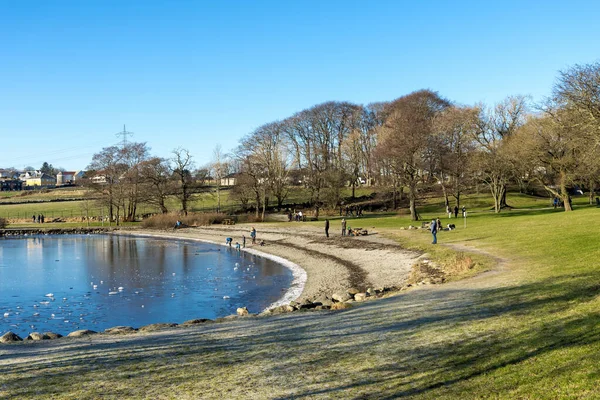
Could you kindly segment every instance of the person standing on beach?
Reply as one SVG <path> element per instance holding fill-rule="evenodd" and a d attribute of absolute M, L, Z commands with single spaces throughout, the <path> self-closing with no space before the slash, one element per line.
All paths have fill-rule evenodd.
<path fill-rule="evenodd" d="M 329 238 L 329 231 L 330 223 L 328 219 L 326 219 L 325 222 L 325 229 L 326 237 Z"/>
<path fill-rule="evenodd" d="M 342 236 L 346 236 L 346 220 L 344 219 L 342 219 L 341 224 Z"/>
<path fill-rule="evenodd" d="M 243 236 L 243 243 L 242 245 L 244 249 L 246 246 L 246 238 L 244 234 Z"/>
<path fill-rule="evenodd" d="M 436 219 L 434 219 L 431 221 L 430 228 L 433 239 L 432 244 L 437 244 L 437 239 L 436 234 L 437 236 L 437 223 Z"/>
<path fill-rule="evenodd" d="M 252 244 L 256 244 L 256 229 L 253 227 L 252 227 L 250 235 L 252 240 Z"/>

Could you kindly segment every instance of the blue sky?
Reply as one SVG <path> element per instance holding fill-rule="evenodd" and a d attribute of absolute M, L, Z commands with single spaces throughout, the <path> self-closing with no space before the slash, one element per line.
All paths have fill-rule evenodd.
<path fill-rule="evenodd" d="M 531 95 L 536 102 L 549 95 L 559 70 L 600 60 L 600 1 L 422 1 L 190 1 L 0 0 L 0 167 L 40 167 L 43 161 L 71 170 L 86 168 L 93 153 L 120 140 L 114 135 L 124 127 L 135 133 L 132 140 L 148 143 L 154 154 L 167 158 L 175 147 L 189 148 L 199 166 L 209 162 L 218 143 L 226 152 L 235 148 L 240 138 L 262 124 L 291 116 L 295 112 L 329 100 L 349 101 L 361 104 L 391 100 L 418 89 L 429 88 L 460 104 L 494 103 L 509 95 Z"/>

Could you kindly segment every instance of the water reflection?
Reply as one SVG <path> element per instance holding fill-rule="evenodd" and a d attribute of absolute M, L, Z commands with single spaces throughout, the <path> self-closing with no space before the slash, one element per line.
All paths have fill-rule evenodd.
<path fill-rule="evenodd" d="M 220 246 L 189 242 L 101 235 L 95 236 L 46 236 L 12 239 L 0 239 L 0 332 L 11 330 L 24 336 L 33 331 L 53 331 L 65 334 L 76 329 L 102 330 L 115 325 L 139 326 L 159 322 L 181 322 L 194 318 L 214 318 L 235 313 L 236 307 L 247 306 L 251 312 L 257 312 L 278 299 L 291 283 L 292 276 L 290 271 L 274 262 Z"/>

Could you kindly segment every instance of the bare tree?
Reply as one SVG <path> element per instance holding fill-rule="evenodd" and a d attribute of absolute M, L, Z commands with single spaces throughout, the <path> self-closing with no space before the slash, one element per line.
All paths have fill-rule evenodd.
<path fill-rule="evenodd" d="M 181 212 L 186 216 L 188 212 L 188 203 L 192 193 L 192 176 L 191 172 L 194 167 L 192 157 L 188 150 L 180 147 L 172 151 L 173 156 L 171 159 L 171 170 L 178 184 L 176 195 L 181 204 Z"/>
<path fill-rule="evenodd" d="M 90 165 L 87 167 L 90 178 L 90 188 L 98 194 L 99 198 L 103 205 L 107 206 L 109 217 L 109 221 L 116 219 L 117 225 L 119 222 L 120 208 L 122 203 L 120 197 L 120 192 L 117 186 L 121 175 L 126 172 L 127 166 L 123 161 L 121 149 L 117 146 L 111 146 L 102 149 L 100 152 L 93 155 Z"/>
<path fill-rule="evenodd" d="M 488 186 L 494 199 L 494 208 L 496 213 L 500 212 L 502 208 L 506 206 L 506 189 L 511 177 L 513 170 L 508 154 L 503 149 L 503 140 L 511 136 L 525 122 L 526 114 L 526 98 L 522 96 L 512 96 L 499 103 L 492 110 L 479 106 L 480 112 L 479 124 L 475 138 L 480 148 L 477 157 L 478 162 L 476 166 L 480 179 Z"/>
<path fill-rule="evenodd" d="M 171 172 L 168 160 L 161 158 L 155 157 L 140 163 L 140 175 L 144 185 L 144 201 L 149 204 L 159 208 L 161 213 L 165 214 L 169 211 L 166 206 L 166 200 L 175 190 L 175 183 L 172 178 Z"/>
<path fill-rule="evenodd" d="M 307 174 L 303 180 L 311 193 L 311 202 L 315 209 L 315 214 L 318 218 L 320 208 L 326 199 L 329 204 L 339 202 L 341 189 L 346 179 L 344 168 L 343 144 L 349 134 L 357 128 L 357 116 L 360 110 L 360 106 L 345 102 L 327 102 L 300 112 L 285 121 L 284 126 L 286 134 L 289 139 L 298 169 L 304 170 Z"/>
<path fill-rule="evenodd" d="M 434 121 L 434 131 L 430 144 L 430 153 L 434 160 L 431 164 L 431 169 L 442 187 L 446 207 L 450 206 L 448 198 L 450 194 L 454 197 L 456 206 L 460 206 L 461 193 L 467 188 L 467 177 L 474 147 L 473 139 L 476 133 L 479 109 L 471 107 L 459 107 L 453 106 L 438 114 Z"/>
<path fill-rule="evenodd" d="M 402 97 L 388 104 L 385 113 L 385 122 L 380 130 L 378 149 L 378 154 L 386 159 L 389 166 L 407 188 L 409 193 L 409 204 L 412 221 L 420 220 L 416 207 L 418 187 L 425 166 L 424 157 L 431 136 L 433 132 L 433 123 L 435 116 L 451 105 L 447 100 L 440 97 L 437 93 L 427 90 L 421 90 Z"/>

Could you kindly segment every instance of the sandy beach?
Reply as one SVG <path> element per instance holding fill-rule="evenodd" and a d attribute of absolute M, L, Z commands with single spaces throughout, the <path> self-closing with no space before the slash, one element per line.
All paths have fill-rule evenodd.
<path fill-rule="evenodd" d="M 363 291 L 368 288 L 399 287 L 404 284 L 412 266 L 419 254 L 403 250 L 393 241 L 382 237 L 373 230 L 368 236 L 342 237 L 340 232 L 330 232 L 330 237 L 326 238 L 323 229 L 298 223 L 290 223 L 289 226 L 281 226 L 257 225 L 257 243 L 252 245 L 250 235 L 251 225 L 221 226 L 184 228 L 172 231 L 147 230 L 132 232 L 124 231 L 120 234 L 126 234 L 198 240 L 216 243 L 224 245 L 227 237 L 232 237 L 234 246 L 236 242 L 242 243 L 244 234 L 246 238 L 246 248 L 241 251 L 249 251 L 259 255 L 270 255 L 284 259 L 306 271 L 305 277 L 299 277 L 301 287 L 294 287 L 282 303 L 293 300 L 302 301 L 306 300 L 321 301 L 335 293 L 351 288 Z M 261 246 L 260 241 L 264 241 L 265 245 Z"/>

